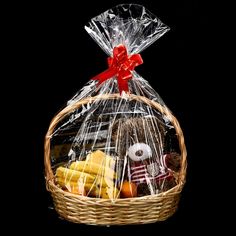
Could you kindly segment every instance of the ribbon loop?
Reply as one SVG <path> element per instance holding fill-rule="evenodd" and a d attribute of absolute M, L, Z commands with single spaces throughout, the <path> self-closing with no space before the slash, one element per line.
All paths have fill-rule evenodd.
<path fill-rule="evenodd" d="M 132 74 L 131 71 L 133 71 L 135 67 L 143 63 L 143 61 L 140 54 L 128 55 L 126 47 L 123 45 L 117 45 L 113 50 L 113 57 L 109 57 L 108 60 L 108 64 L 109 68 L 103 72 L 92 78 L 92 80 L 96 80 L 98 81 L 98 85 L 102 84 L 103 82 L 115 76 L 117 77 L 117 78 L 118 85 L 119 89 L 121 95 L 122 91 L 128 92 L 129 91 L 128 86 L 128 80 L 132 78 Z"/>

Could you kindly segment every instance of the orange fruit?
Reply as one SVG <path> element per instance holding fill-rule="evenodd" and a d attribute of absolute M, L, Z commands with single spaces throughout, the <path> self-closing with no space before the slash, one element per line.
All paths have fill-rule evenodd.
<path fill-rule="evenodd" d="M 124 181 L 121 188 L 121 197 L 126 198 L 138 197 L 137 196 L 137 185 L 135 183 L 127 181 Z"/>

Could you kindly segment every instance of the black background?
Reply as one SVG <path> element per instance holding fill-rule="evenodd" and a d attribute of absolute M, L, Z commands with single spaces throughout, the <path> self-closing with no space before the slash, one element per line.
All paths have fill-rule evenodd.
<path fill-rule="evenodd" d="M 204 121 L 211 111 L 212 98 L 209 94 L 209 89 L 205 83 L 209 75 L 209 55 L 210 41 L 208 37 L 210 25 L 210 19 L 206 6 L 198 1 L 131 1 L 144 5 L 172 29 L 142 53 L 144 63 L 136 69 L 155 89 L 178 119 L 184 132 L 188 154 L 188 169 L 187 182 L 183 191 L 179 208 L 173 217 L 164 222 L 147 225 L 103 227 L 80 225 L 73 224 L 59 219 L 52 207 L 50 195 L 46 192 L 44 180 L 43 151 L 44 136 L 48 128 L 50 120 L 79 89 L 93 76 L 106 69 L 106 55 L 85 31 L 83 27 L 91 18 L 120 3 L 125 3 L 129 1 L 111 1 L 107 3 L 100 1 L 84 1 L 82 6 L 67 3 L 43 4 L 27 5 L 31 9 L 21 16 L 24 22 L 23 45 L 23 51 L 27 58 L 26 63 L 23 68 L 25 78 L 29 78 L 31 82 L 20 80 L 21 86 L 27 86 L 25 104 L 22 113 L 22 121 L 25 125 L 22 132 L 27 136 L 27 153 L 24 152 L 27 164 L 26 183 L 27 189 L 22 196 L 24 200 L 23 211 L 27 212 L 27 218 L 18 217 L 22 222 L 22 228 L 27 229 L 27 224 L 34 225 L 37 230 L 42 230 L 46 227 L 50 232 L 75 232 L 88 235 L 96 233 L 122 234 L 145 235 L 148 231 L 156 234 L 174 232 L 178 234 L 184 231 L 186 225 L 192 227 L 197 232 L 201 232 L 202 227 L 210 227 L 210 221 L 217 210 L 212 201 L 211 192 L 213 188 L 209 166 L 211 163 L 208 158 L 210 154 L 208 141 L 211 127 Z"/>

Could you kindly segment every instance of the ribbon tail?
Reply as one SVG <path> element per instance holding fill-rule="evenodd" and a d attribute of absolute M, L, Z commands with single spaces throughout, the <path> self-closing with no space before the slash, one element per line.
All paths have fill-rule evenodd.
<path fill-rule="evenodd" d="M 115 76 L 116 74 L 116 70 L 110 68 L 108 69 L 92 78 L 92 80 L 96 80 L 98 81 L 98 85 L 102 84 L 102 83 L 108 79 L 109 79 Z"/>
<path fill-rule="evenodd" d="M 125 92 L 129 92 L 128 81 L 129 80 L 125 80 L 120 76 L 118 76 L 117 81 L 118 82 L 118 86 L 120 94 L 121 95 L 123 91 Z"/>

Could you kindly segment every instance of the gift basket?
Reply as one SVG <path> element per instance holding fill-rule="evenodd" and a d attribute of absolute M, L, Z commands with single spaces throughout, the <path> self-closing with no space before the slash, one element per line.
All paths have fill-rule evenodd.
<path fill-rule="evenodd" d="M 158 19 L 158 18 L 142 6 L 134 4 L 123 4 L 115 7 L 99 15 L 91 20 L 85 28 L 91 36 L 108 55 L 108 68 L 91 79 L 67 104 L 52 120 L 45 138 L 45 163 L 46 185 L 53 198 L 55 209 L 61 217 L 71 222 L 100 225 L 142 224 L 165 220 L 173 214 L 177 208 L 181 191 L 185 183 L 186 169 L 186 151 L 183 134 L 178 122 L 153 88 L 135 71 L 135 67 L 143 63 L 140 53 L 170 29 Z"/>

